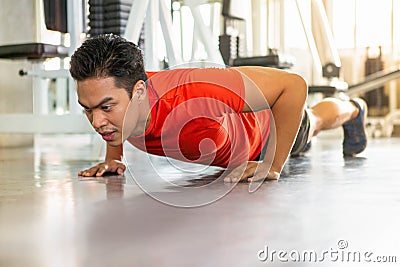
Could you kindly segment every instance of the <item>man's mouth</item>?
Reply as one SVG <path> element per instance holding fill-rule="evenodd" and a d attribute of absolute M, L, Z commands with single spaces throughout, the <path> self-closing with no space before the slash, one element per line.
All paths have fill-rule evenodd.
<path fill-rule="evenodd" d="M 116 132 L 114 131 L 110 132 L 105 132 L 99 133 L 105 141 L 109 141 L 113 140 Z"/>

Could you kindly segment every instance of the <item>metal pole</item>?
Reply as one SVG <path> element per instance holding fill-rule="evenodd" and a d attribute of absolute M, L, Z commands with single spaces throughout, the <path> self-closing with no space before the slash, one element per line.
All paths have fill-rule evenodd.
<path fill-rule="evenodd" d="M 305 17 L 303 16 L 303 12 L 300 5 L 300 0 L 296 0 L 295 2 L 297 7 L 300 18 L 304 32 L 306 36 L 307 41 L 311 54 L 313 60 L 313 64 L 315 72 L 317 73 L 319 78 L 322 78 L 322 67 L 321 60 L 319 56 L 318 51 L 312 31 L 310 26 L 306 24 Z"/>
<path fill-rule="evenodd" d="M 149 3 L 150 0 L 131 0 L 133 1 L 128 19 L 127 24 L 124 35 L 123 35 L 126 39 L 131 41 L 137 44 L 139 39 L 141 30 Z"/>
<path fill-rule="evenodd" d="M 368 76 L 366 81 L 353 85 L 349 86 L 348 91 L 345 93 L 350 96 L 354 95 L 358 95 L 375 89 L 380 86 L 381 86 L 390 81 L 400 78 L 400 69 L 393 69 L 389 71 L 381 71 Z"/>
<path fill-rule="evenodd" d="M 68 31 L 70 35 L 70 44 L 69 55 L 71 56 L 75 51 L 81 44 L 80 36 L 82 32 L 83 28 L 82 21 L 83 13 L 82 6 L 82 0 L 75 0 L 73 1 L 67 1 L 67 11 Z M 68 77 L 68 88 L 69 110 L 70 114 L 81 114 L 82 110 L 78 104 L 76 91 L 75 88 L 75 82 L 69 74 Z"/>
<path fill-rule="evenodd" d="M 337 67 L 341 67 L 341 61 L 336 47 L 331 29 L 325 10 L 324 6 L 321 0 L 311 0 L 312 19 L 312 23 L 313 35 L 315 39 L 316 44 L 319 56 L 321 60 L 321 64 L 324 65 L 328 63 L 334 63 Z"/>
<path fill-rule="evenodd" d="M 33 114 L 37 115 L 48 114 L 48 87 L 45 80 L 40 77 L 34 77 L 33 80 Z M 33 67 L 34 71 L 38 71 L 39 72 L 43 70 L 43 64 L 41 63 L 33 63 Z"/>
<path fill-rule="evenodd" d="M 152 0 L 148 6 L 147 13 L 145 19 L 145 47 L 144 51 L 145 55 L 144 57 L 146 70 L 150 70 L 155 71 L 160 69 L 160 64 L 156 53 L 158 49 L 157 44 L 158 44 L 157 35 L 157 24 L 159 20 L 159 0 Z"/>
<path fill-rule="evenodd" d="M 224 62 L 221 54 L 218 48 L 218 47 L 213 40 L 214 39 L 210 29 L 204 25 L 200 11 L 198 6 L 190 0 L 184 0 L 185 5 L 187 5 L 190 9 L 196 25 L 197 33 L 199 34 L 199 38 L 202 42 L 208 55 L 209 59 L 210 60 L 214 63 L 221 64 L 219 65 L 224 65 Z"/>
<path fill-rule="evenodd" d="M 182 58 L 175 44 L 176 38 L 174 38 L 172 29 L 173 29 L 171 14 L 168 10 L 164 2 L 164 0 L 159 0 L 159 9 L 160 15 L 159 13 L 160 22 L 165 42 L 166 49 L 167 55 L 169 61 L 169 65 L 177 65 L 181 63 L 182 62 Z"/>

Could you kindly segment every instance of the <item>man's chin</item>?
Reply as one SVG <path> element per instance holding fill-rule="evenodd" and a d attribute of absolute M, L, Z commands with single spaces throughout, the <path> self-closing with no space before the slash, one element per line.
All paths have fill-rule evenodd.
<path fill-rule="evenodd" d="M 109 146 L 116 147 L 121 145 L 122 144 L 121 140 L 109 140 L 111 141 L 106 141 L 106 142 Z"/>

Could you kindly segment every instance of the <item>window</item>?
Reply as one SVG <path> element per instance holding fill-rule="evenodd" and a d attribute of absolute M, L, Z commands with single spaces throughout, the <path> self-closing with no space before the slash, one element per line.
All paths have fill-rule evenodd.
<path fill-rule="evenodd" d="M 392 5 L 392 0 L 356 0 L 356 47 L 379 46 L 379 45 L 386 46 L 390 46 L 391 42 L 391 27 Z"/>
<path fill-rule="evenodd" d="M 355 44 L 355 0 L 334 0 L 333 7 L 333 22 L 332 20 L 333 28 L 333 34 L 336 45 L 339 48 L 353 48 Z"/>
<path fill-rule="evenodd" d="M 398 18 L 400 14 L 399 1 L 387 0 L 334 0 L 332 5 L 333 7 L 333 32 L 336 44 L 338 48 L 366 47 L 369 46 L 390 46 L 392 42 L 392 11 L 395 18 Z M 395 22 L 393 26 L 398 27 Z M 396 9 L 392 4 L 397 5 Z"/>

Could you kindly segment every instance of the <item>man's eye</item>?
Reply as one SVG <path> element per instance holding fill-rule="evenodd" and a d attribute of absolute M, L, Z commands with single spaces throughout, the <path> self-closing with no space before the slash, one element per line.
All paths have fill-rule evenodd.
<path fill-rule="evenodd" d="M 111 106 L 102 106 L 102 110 L 105 111 L 109 111 L 111 108 Z"/>
<path fill-rule="evenodd" d="M 92 111 L 92 110 L 88 108 L 84 108 L 85 113 L 91 113 Z"/>

